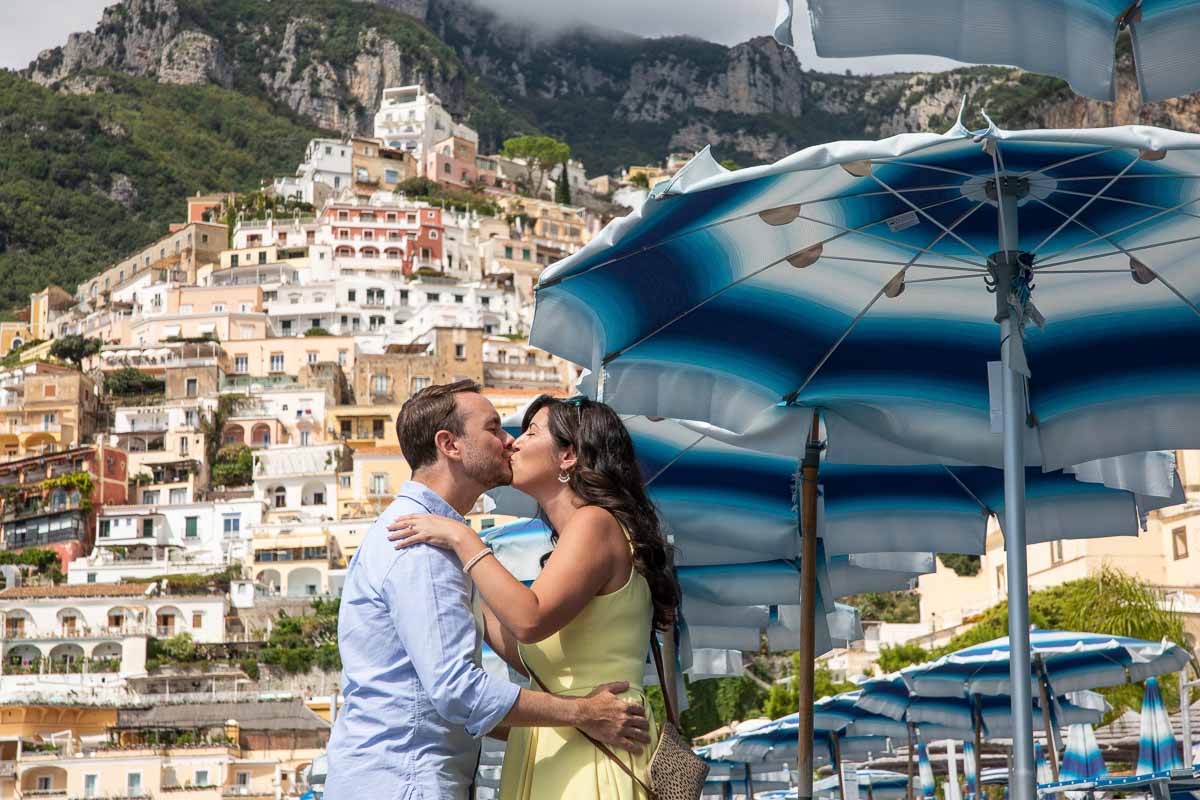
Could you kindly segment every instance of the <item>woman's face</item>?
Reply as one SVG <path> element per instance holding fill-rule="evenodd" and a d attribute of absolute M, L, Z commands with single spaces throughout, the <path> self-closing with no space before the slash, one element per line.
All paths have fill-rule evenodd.
<path fill-rule="evenodd" d="M 511 463 L 513 476 L 512 486 L 521 490 L 547 484 L 556 479 L 561 470 L 562 453 L 558 448 L 549 430 L 549 407 L 542 407 L 534 416 L 526 430 L 513 442 Z"/>

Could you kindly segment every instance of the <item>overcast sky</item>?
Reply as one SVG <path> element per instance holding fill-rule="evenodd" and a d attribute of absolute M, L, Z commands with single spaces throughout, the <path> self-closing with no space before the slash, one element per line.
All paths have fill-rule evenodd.
<path fill-rule="evenodd" d="M 602 0 L 476 0 L 481 4 L 529 21 L 551 27 L 583 22 L 646 36 L 684 34 L 733 45 L 755 36 L 771 34 L 778 0 Z M 0 68 L 22 69 L 42 50 L 64 43 L 69 33 L 94 28 L 103 8 L 116 0 L 0 0 L 0 14 L 5 18 L 0 26 Z M 933 70 L 954 67 L 954 62 L 925 56 L 906 56 L 866 59 L 818 59 L 813 52 L 806 8 L 798 8 L 796 40 L 799 44 L 799 56 L 804 66 L 829 72 L 850 69 L 855 72 L 874 73 L 907 70 Z"/>

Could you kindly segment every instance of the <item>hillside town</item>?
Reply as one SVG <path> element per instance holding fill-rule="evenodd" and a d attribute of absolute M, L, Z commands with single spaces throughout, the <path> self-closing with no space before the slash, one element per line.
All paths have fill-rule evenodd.
<path fill-rule="evenodd" d="M 403 401 L 427 385 L 472 378 L 504 415 L 542 394 L 568 395 L 579 377 L 569 364 L 527 345 L 535 281 L 543 267 L 577 250 L 599 231 L 617 181 L 590 181 L 574 160 L 532 176 L 527 162 L 477 152 L 477 133 L 449 116 L 436 96 L 419 85 L 387 89 L 374 137 L 312 140 L 294 174 L 264 180 L 264 191 L 251 197 L 228 194 L 180 198 L 187 211 L 163 238 L 128 255 L 70 293 L 54 284 L 33 295 L 20 319 L 0 323 L 0 546 L 2 553 L 0 691 L 5 707 L 0 746 L 0 797 L 100 796 L 147 797 L 178 791 L 183 798 L 296 797 L 305 790 L 337 709 L 336 627 L 329 627 L 333 658 L 302 652 L 292 664 L 279 620 L 314 622 L 337 596 L 362 535 L 411 473 L 399 449 L 395 421 Z M 416 178 L 437 189 L 464 189 L 493 205 L 484 211 L 405 195 L 402 186 Z M 665 169 L 642 166 L 626 176 L 620 189 L 635 202 Z M 481 531 L 505 522 L 480 504 L 469 519 Z M 564 184 L 588 206 L 551 201 Z"/>
<path fill-rule="evenodd" d="M 426 86 L 385 88 L 372 136 L 312 139 L 293 175 L 264 176 L 261 193 L 192 195 L 167 235 L 114 263 L 70 292 L 53 284 L 32 295 L 20 318 L 0 322 L 0 617 L 0 797 L 298 798 L 321 779 L 321 756 L 339 707 L 335 604 L 361 538 L 411 472 L 401 453 L 394 422 L 405 399 L 430 384 L 473 379 L 504 416 L 541 394 L 570 395 L 580 377 L 575 366 L 529 345 L 535 287 L 541 270 L 575 252 L 685 164 L 690 153 L 592 179 L 574 159 L 553 164 L 479 151 L 479 134 L 451 116 Z M 1189 451 L 1178 462 L 1188 503 L 1152 513 L 1141 537 L 1052 542 L 1030 547 L 1032 587 L 1055 586 L 1115 563 L 1166 594 L 1200 634 L 1200 457 Z M 883 646 L 944 644 L 1006 595 L 1003 538 L 994 523 L 976 573 L 963 575 L 944 564 L 918 580 L 919 622 L 865 621 L 866 640 L 827 653 L 821 663 L 838 681 L 872 675 Z M 509 522 L 483 500 L 468 518 L 480 532 Z"/>

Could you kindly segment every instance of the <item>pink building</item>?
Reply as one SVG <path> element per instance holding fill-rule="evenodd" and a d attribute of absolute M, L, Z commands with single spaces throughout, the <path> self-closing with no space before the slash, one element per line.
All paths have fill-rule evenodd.
<path fill-rule="evenodd" d="M 335 258 L 351 258 L 387 261 L 402 265 L 404 274 L 411 275 L 414 270 L 425 268 L 441 269 L 443 255 L 444 228 L 442 220 L 442 209 L 431 207 L 424 203 L 347 200 L 327 204 L 320 218 L 324 233 L 333 244 Z"/>

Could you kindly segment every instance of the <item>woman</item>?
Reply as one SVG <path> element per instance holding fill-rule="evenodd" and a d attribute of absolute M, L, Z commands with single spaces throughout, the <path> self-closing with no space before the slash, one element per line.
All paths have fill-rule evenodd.
<path fill-rule="evenodd" d="M 617 414 L 608 406 L 581 397 L 564 401 L 542 395 L 525 412 L 522 435 L 512 444 L 512 486 L 534 497 L 553 531 L 554 550 L 544 559 L 541 575 L 527 588 L 498 562 L 471 528 L 449 519 L 430 515 L 401 516 L 391 527 L 398 548 L 422 542 L 455 551 L 482 597 L 486 638 L 494 650 L 521 674 L 533 673 L 546 685 L 534 688 L 579 697 L 602 683 L 625 680 L 631 684 L 626 699 L 646 703 L 642 683 L 651 627 L 662 630 L 672 625 L 679 597 L 669 550 L 640 474 L 631 438 Z M 509 732 L 500 790 L 501 800 L 560 800 L 565 797 L 628 800 L 646 795 L 630 776 L 573 728 L 520 728 Z M 638 755 L 618 754 L 641 780 L 648 783 L 649 751 Z M 651 719 L 650 741 L 657 741 L 656 727 Z"/>

